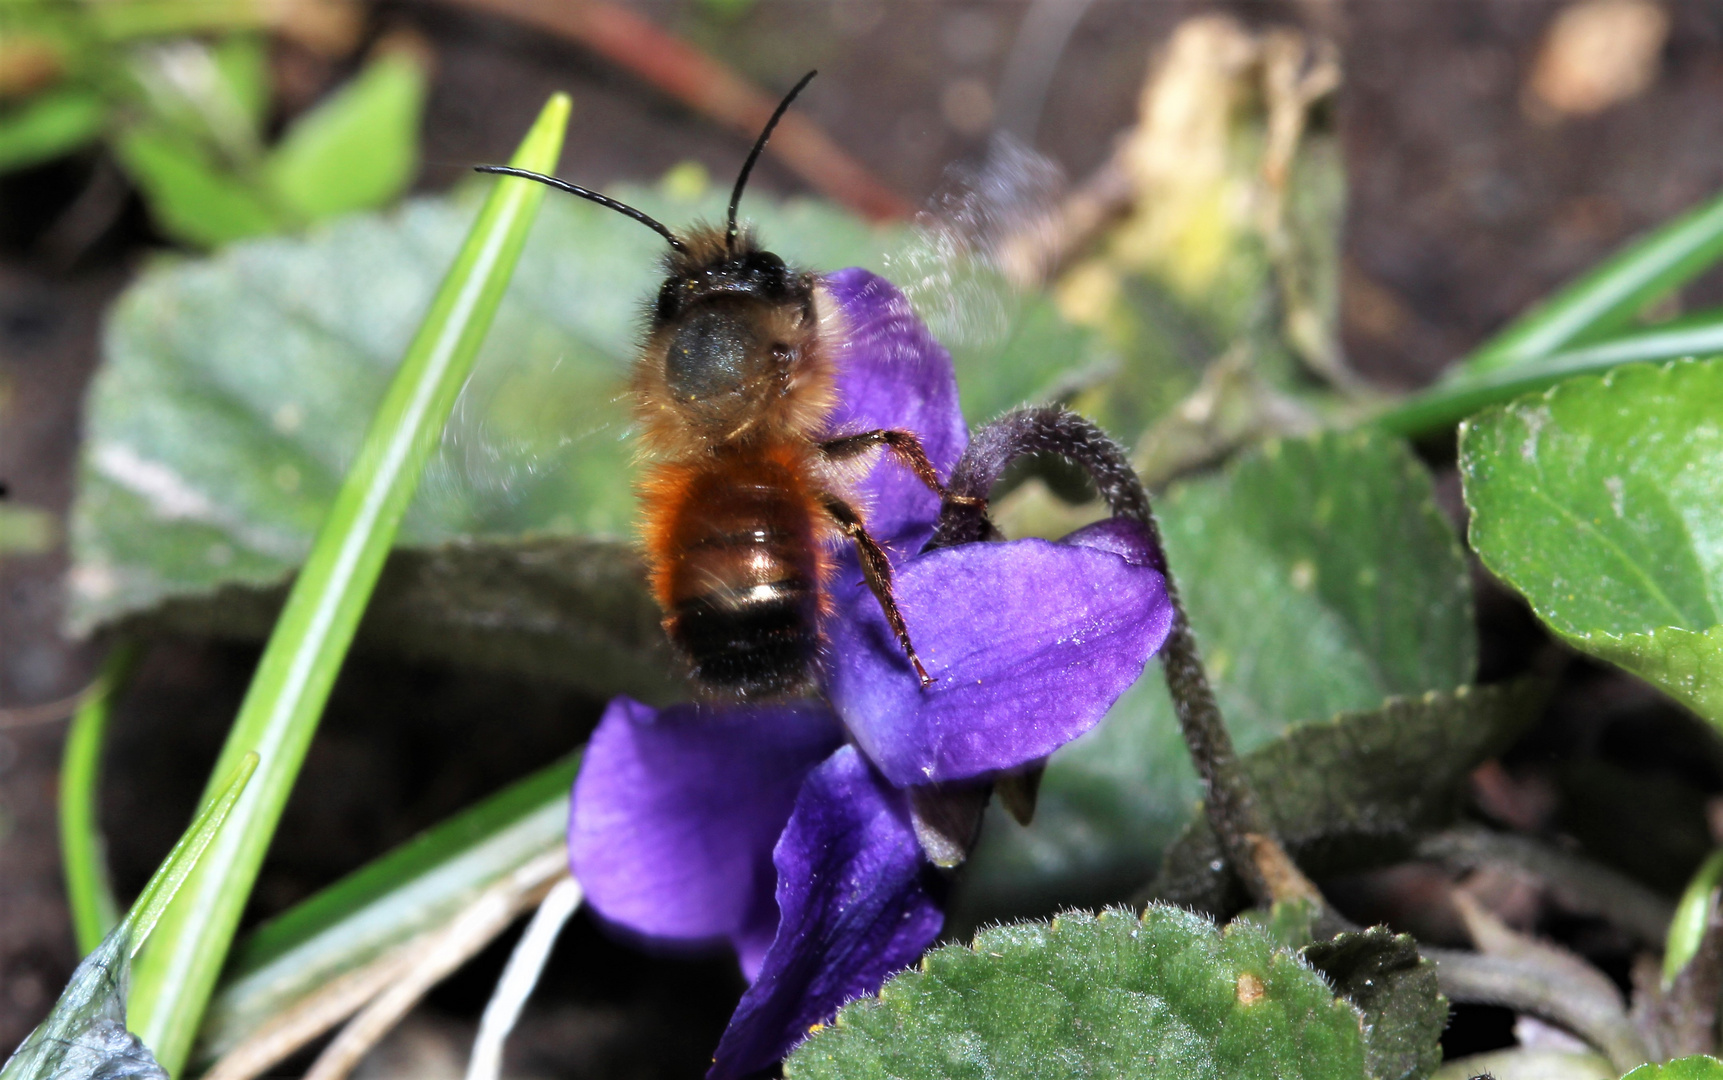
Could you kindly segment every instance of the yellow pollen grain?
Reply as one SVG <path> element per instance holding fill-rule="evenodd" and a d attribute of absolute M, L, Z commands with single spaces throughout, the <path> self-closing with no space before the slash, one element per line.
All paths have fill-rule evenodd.
<path fill-rule="evenodd" d="M 1253 973 L 1244 972 L 1239 975 L 1236 985 L 1236 994 L 1238 1002 L 1242 1005 L 1249 1006 L 1260 1000 L 1265 994 L 1265 987 L 1261 979 Z"/>

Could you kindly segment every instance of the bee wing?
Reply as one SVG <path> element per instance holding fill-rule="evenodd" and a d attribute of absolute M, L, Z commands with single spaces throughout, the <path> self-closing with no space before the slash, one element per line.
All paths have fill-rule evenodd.
<path fill-rule="evenodd" d="M 1058 165 L 1007 133 L 994 134 L 982 161 L 949 167 L 942 186 L 919 215 L 906 245 L 887 256 L 888 276 L 904 291 L 920 316 L 947 347 L 980 349 L 998 345 L 1011 335 L 1028 294 L 1040 285 L 1038 273 L 1024 258 L 1038 231 L 1051 227 L 1067 182 Z"/>
<path fill-rule="evenodd" d="M 631 513 L 627 481 L 630 471 L 632 421 L 624 376 L 609 363 L 571 359 L 572 343 L 560 341 L 509 353 L 484 356 L 461 393 L 420 489 L 421 502 L 459 502 L 479 532 L 528 530 L 621 532 Z"/>

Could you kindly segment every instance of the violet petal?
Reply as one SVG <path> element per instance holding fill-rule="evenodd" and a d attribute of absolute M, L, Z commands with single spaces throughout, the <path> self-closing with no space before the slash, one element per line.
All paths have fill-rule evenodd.
<path fill-rule="evenodd" d="M 1164 555 L 1143 525 L 1130 519 L 1121 517 L 1111 517 L 1092 523 L 1064 536 L 1060 543 L 1110 552 L 1137 566 L 1147 566 L 1165 575 L 1166 564 Z"/>
<path fill-rule="evenodd" d="M 805 776 L 842 743 L 842 733 L 828 709 L 814 704 L 717 707 L 682 704 L 660 711 L 623 696 L 612 701 L 589 742 L 573 791 L 569 839 L 571 869 L 595 912 L 608 921 L 644 938 L 688 942 L 735 938 L 743 957 L 759 964 L 761 928 L 776 927 L 772 850 L 788 820 Z"/>
<path fill-rule="evenodd" d="M 913 964 L 938 935 L 944 917 L 932 891 L 940 887 L 915 838 L 904 799 L 850 746 L 837 751 L 808 778 L 773 857 L 778 871 L 777 903 L 782 916 L 778 932 L 757 980 L 742 999 L 717 1050 L 708 1080 L 735 1080 L 771 1066 L 803 1039 L 813 1024 L 829 1021 L 845 1001 L 877 992 L 890 973 Z"/>
<path fill-rule="evenodd" d="M 837 356 L 837 403 L 828 425 L 828 438 L 882 429 L 906 430 L 915 434 L 941 477 L 947 477 L 968 443 L 966 433 L 951 356 L 917 317 L 903 293 L 886 280 L 864 269 L 852 268 L 826 275 L 823 283 L 845 319 L 845 335 Z M 870 532 L 881 541 L 891 541 L 908 551 L 919 549 L 939 512 L 939 499 L 888 452 L 880 451 L 877 461 L 855 488 L 867 504 L 862 508 Z"/>
<path fill-rule="evenodd" d="M 1102 548 L 1028 539 L 939 549 L 906 561 L 898 570 L 895 592 L 912 641 L 935 683 L 922 690 L 874 598 L 866 593 L 836 593 L 840 614 L 826 623 L 832 645 L 827 682 L 830 698 L 855 740 L 892 783 L 900 786 L 957 780 L 1014 768 L 1043 757 L 1090 729 L 1141 673 L 1170 630 L 1172 613 L 1160 572 Z M 1122 537 L 1106 530 L 1093 538 L 1117 547 Z M 1143 533 L 1139 559 L 1148 560 L 1151 550 Z"/>

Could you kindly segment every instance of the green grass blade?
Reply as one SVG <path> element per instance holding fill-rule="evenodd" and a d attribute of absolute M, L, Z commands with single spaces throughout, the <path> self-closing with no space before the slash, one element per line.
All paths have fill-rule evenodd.
<path fill-rule="evenodd" d="M 130 935 L 130 953 L 134 958 L 147 941 L 174 899 L 199 864 L 252 778 L 261 759 L 255 752 L 248 752 L 242 756 L 232 774 L 218 787 L 216 797 L 204 806 L 149 880 L 128 912 L 122 924 Z"/>
<path fill-rule="evenodd" d="M 75 936 L 80 953 L 90 953 L 119 921 L 119 911 L 108 874 L 105 845 L 99 826 L 98 795 L 101 757 L 112 698 L 128 677 L 136 659 L 136 646 L 124 642 L 109 655 L 95 682 L 74 715 L 65 741 L 59 784 L 59 821 L 63 871 Z"/>
<path fill-rule="evenodd" d="M 269 641 L 215 770 L 221 775 L 243 754 L 256 751 L 263 760 L 256 780 L 234 811 L 234 827 L 226 830 L 165 918 L 159 941 L 140 958 L 129 1011 L 130 1025 L 172 1075 L 182 1070 L 242 912 L 343 658 L 422 473 L 504 294 L 545 189 L 529 181 L 506 179 L 496 183 L 370 423 L 360 454 L 347 474 Z M 570 108 L 567 97 L 552 97 L 513 158 L 514 165 L 537 172 L 555 169 Z"/>
<path fill-rule="evenodd" d="M 1479 374 L 1501 370 L 1543 358 L 1563 349 L 1596 340 L 1629 327 L 1643 306 L 1693 279 L 1723 257 L 1723 193 L 1640 238 L 1510 324 L 1462 362 L 1466 371 Z"/>
<path fill-rule="evenodd" d="M 260 1026 L 339 977 L 454 916 L 485 889 L 536 858 L 565 844 L 569 795 L 579 758 L 574 755 L 523 779 L 432 828 L 269 921 L 238 943 L 212 1003 L 197 1046 L 199 1058 L 218 1058 Z"/>
<path fill-rule="evenodd" d="M 1723 312 L 1706 311 L 1703 318 L 1694 317 L 1483 374 L 1465 371 L 1378 415 L 1371 425 L 1401 436 L 1420 436 L 1448 428 L 1485 407 L 1506 402 L 1525 393 L 1543 390 L 1573 376 L 1599 373 L 1627 363 L 1655 362 L 1723 354 Z"/>

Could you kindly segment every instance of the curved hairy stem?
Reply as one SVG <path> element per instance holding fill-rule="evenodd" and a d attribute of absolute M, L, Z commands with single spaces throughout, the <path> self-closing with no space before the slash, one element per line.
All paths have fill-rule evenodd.
<path fill-rule="evenodd" d="M 1022 409 L 1006 415 L 978 431 L 947 482 L 948 497 L 929 549 L 990 539 L 998 535 L 984 509 L 989 494 L 1011 463 L 1027 454 L 1048 453 L 1061 455 L 1084 467 L 1115 516 L 1136 521 L 1146 529 L 1158 554 L 1174 616 L 1171 630 L 1161 652 L 1165 675 L 1184 738 L 1205 788 L 1205 813 L 1231 865 L 1257 904 L 1298 897 L 1316 899 L 1315 891 L 1285 856 L 1241 766 L 1208 680 L 1173 574 L 1165 565 L 1164 550 L 1145 488 L 1130 465 L 1125 451 L 1091 421 L 1059 407 Z"/>

